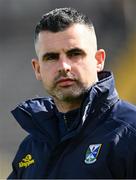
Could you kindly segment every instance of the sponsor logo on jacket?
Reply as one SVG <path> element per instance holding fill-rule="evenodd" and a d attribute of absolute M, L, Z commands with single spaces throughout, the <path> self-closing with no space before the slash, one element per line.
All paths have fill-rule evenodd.
<path fill-rule="evenodd" d="M 32 159 L 32 155 L 28 154 L 21 160 L 23 161 L 19 162 L 19 168 L 25 167 L 26 168 L 32 164 L 36 163 L 35 162 L 33 158 Z"/>

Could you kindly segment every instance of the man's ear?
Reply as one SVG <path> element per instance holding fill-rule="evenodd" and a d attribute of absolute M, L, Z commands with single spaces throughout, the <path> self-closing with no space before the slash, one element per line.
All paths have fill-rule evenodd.
<path fill-rule="evenodd" d="M 95 59 L 97 60 L 97 72 L 99 72 L 103 70 L 104 66 L 105 59 L 106 55 L 104 50 L 103 49 L 99 49 L 99 51 L 98 49 L 95 55 Z"/>
<path fill-rule="evenodd" d="M 34 69 L 35 75 L 37 80 L 41 80 L 40 66 L 39 61 L 38 59 L 32 59 L 31 63 L 32 65 L 33 71 Z"/>

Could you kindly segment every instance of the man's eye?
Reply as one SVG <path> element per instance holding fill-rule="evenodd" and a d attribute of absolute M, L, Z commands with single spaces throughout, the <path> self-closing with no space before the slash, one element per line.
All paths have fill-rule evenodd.
<path fill-rule="evenodd" d="M 79 56 L 83 56 L 83 53 L 79 51 L 74 51 L 76 52 L 72 52 L 68 54 L 69 58 L 74 58 L 75 56 L 75 58 Z"/>
<path fill-rule="evenodd" d="M 53 60 L 54 58 L 54 56 L 49 56 L 44 59 L 48 60 Z"/>
<path fill-rule="evenodd" d="M 81 55 L 81 52 L 74 52 L 70 55 L 73 56 L 77 56 Z"/>
<path fill-rule="evenodd" d="M 49 61 L 56 60 L 60 57 L 59 56 L 58 54 L 52 54 L 51 55 L 47 55 L 42 59 L 45 61 Z"/>

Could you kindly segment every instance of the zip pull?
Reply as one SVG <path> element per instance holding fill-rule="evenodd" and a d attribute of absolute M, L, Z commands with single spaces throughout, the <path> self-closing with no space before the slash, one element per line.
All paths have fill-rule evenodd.
<path fill-rule="evenodd" d="M 64 120 L 64 124 L 66 125 L 67 128 L 67 119 L 65 113 L 63 116 Z"/>
<path fill-rule="evenodd" d="M 68 120 L 65 114 L 63 115 L 64 121 L 64 122 L 66 130 L 69 130 L 70 126 L 69 128 Z"/>

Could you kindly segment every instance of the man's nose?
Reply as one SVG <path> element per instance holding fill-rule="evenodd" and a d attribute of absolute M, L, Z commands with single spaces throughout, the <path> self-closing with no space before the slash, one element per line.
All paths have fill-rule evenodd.
<path fill-rule="evenodd" d="M 66 57 L 60 57 L 58 65 L 58 71 L 61 72 L 70 72 L 71 70 L 71 63 L 69 58 L 65 56 Z"/>

